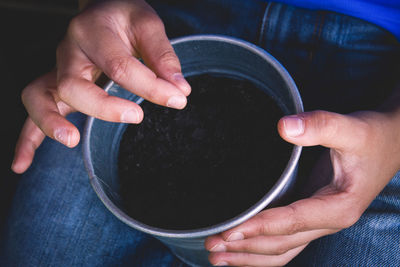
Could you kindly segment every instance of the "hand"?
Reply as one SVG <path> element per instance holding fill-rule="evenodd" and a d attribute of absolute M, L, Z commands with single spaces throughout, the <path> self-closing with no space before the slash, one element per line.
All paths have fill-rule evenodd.
<path fill-rule="evenodd" d="M 18 140 L 12 168 L 17 173 L 23 173 L 32 162 L 36 148 L 40 145 L 45 135 L 50 137 L 69 147 L 73 147 L 79 143 L 80 135 L 76 127 L 64 118 L 69 112 L 78 111 L 108 121 L 132 123 L 140 123 L 143 117 L 143 112 L 140 106 L 130 101 L 115 97 L 109 95 L 94 83 L 102 72 L 121 86 L 142 97 L 157 104 L 179 109 L 183 108 L 186 104 L 186 96 L 190 94 L 191 87 L 182 76 L 180 63 L 166 35 L 163 23 L 152 8 L 142 0 L 121 0 L 117 1 L 105 1 L 91 6 L 73 19 L 70 24 L 66 36 L 57 48 L 57 69 L 33 82 L 24 89 L 22 95 L 22 101 L 29 115 Z M 145 64 L 141 63 L 138 58 L 142 59 Z"/>
<path fill-rule="evenodd" d="M 281 266 L 286 264 L 304 249 L 308 243 L 317 238 L 337 232 L 354 224 L 374 199 L 400 168 L 400 146 L 399 115 L 394 113 L 362 112 L 344 115 L 321 111 L 314 111 L 282 118 L 278 124 L 278 130 L 283 139 L 294 144 L 305 146 L 321 145 L 330 148 L 330 153 L 322 160 L 314 173 L 314 179 L 325 178 L 326 174 L 330 176 L 330 184 L 317 191 L 312 197 L 295 202 L 287 206 L 268 209 L 264 210 L 241 225 L 217 235 L 207 238 L 205 248 L 211 251 L 209 258 L 211 263 L 215 265 L 246 266 Z M 327 162 L 330 167 L 326 168 Z"/>

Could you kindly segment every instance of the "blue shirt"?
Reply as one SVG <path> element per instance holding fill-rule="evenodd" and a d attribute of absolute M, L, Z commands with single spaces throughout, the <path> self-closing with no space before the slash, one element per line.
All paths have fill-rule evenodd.
<path fill-rule="evenodd" d="M 348 15 L 362 19 L 378 25 L 394 34 L 399 41 L 400 39 L 400 0 L 275 0 L 275 1 L 289 4 L 304 8 L 334 11 L 343 14 Z"/>

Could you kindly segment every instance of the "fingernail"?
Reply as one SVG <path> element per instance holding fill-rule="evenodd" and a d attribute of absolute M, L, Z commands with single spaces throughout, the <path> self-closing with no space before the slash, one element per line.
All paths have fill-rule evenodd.
<path fill-rule="evenodd" d="M 139 120 L 139 114 L 137 110 L 135 109 L 131 109 L 126 111 L 121 114 L 121 122 L 128 123 L 137 123 Z"/>
<path fill-rule="evenodd" d="M 226 250 L 226 246 L 220 243 L 220 244 L 215 245 L 215 246 L 210 249 L 211 252 L 225 252 Z"/>
<path fill-rule="evenodd" d="M 227 266 L 228 264 L 228 263 L 224 261 L 220 261 L 222 262 L 219 262 L 213 266 Z"/>
<path fill-rule="evenodd" d="M 177 86 L 181 90 L 188 95 L 191 91 L 191 87 L 184 77 L 181 73 L 176 73 L 172 75 L 172 78 Z"/>
<path fill-rule="evenodd" d="M 238 232 L 234 232 L 230 234 L 226 240 L 227 241 L 229 242 L 234 241 L 242 240 L 244 239 L 244 235 L 242 233 Z"/>
<path fill-rule="evenodd" d="M 180 109 L 184 108 L 186 105 L 187 101 L 186 97 L 179 95 L 174 95 L 176 96 L 171 96 L 168 100 L 166 105 L 169 107 L 173 108 Z"/>
<path fill-rule="evenodd" d="M 290 137 L 297 137 L 303 134 L 304 132 L 304 123 L 303 119 L 299 117 L 294 115 L 295 116 L 289 116 L 284 118 L 283 120 L 283 124 L 286 135 Z"/>
<path fill-rule="evenodd" d="M 54 138 L 61 143 L 67 146 L 70 146 L 71 142 L 71 136 L 68 131 L 64 128 L 58 128 L 60 129 L 56 129 L 54 133 Z"/>

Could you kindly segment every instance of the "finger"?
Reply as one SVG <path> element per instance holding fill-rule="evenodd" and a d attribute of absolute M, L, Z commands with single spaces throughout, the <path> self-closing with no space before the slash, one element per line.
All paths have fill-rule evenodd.
<path fill-rule="evenodd" d="M 41 77 L 25 88 L 22 94 L 22 101 L 31 119 L 41 130 L 44 134 L 56 140 L 69 147 L 73 147 L 77 145 L 80 138 L 80 134 L 76 127 L 63 116 L 64 114 L 61 115 L 53 95 L 55 83 L 55 72 L 51 72 Z M 30 140 L 29 132 L 24 132 L 24 135 L 20 135 L 23 139 Z"/>
<path fill-rule="evenodd" d="M 43 140 L 45 136 L 44 134 L 30 118 L 28 117 L 24 124 L 17 142 L 15 150 L 14 157 L 11 168 L 14 172 L 19 174 L 25 172 L 31 164 L 34 157 L 35 151 L 39 146 Z"/>
<path fill-rule="evenodd" d="M 263 255 L 244 253 L 236 253 L 226 252 L 210 253 L 209 258 L 210 263 L 216 266 L 260 266 L 264 267 L 269 266 L 283 266 L 290 262 L 293 258 L 299 254 L 307 245 L 302 245 L 304 246 L 297 247 L 281 255 L 273 255 L 275 256 L 267 255 Z"/>
<path fill-rule="evenodd" d="M 137 36 L 136 41 L 136 48 L 147 66 L 154 71 L 157 76 L 170 82 L 179 88 L 186 97 L 191 93 L 191 88 L 189 84 L 182 75 L 180 62 L 165 32 L 164 26 L 161 20 L 157 15 L 152 20 L 147 22 L 152 30 L 142 30 L 135 34 Z"/>
<path fill-rule="evenodd" d="M 230 242 L 226 242 L 219 236 L 214 236 L 207 239 L 205 243 L 206 249 L 212 252 L 239 252 L 255 254 L 270 255 L 281 255 L 292 249 L 306 244 L 320 237 L 337 232 L 336 230 L 328 229 L 323 229 L 319 230 L 301 232 L 291 235 L 256 236 L 256 237 Z"/>
<path fill-rule="evenodd" d="M 96 68 L 83 53 L 80 48 L 65 41 L 59 47 L 57 54 L 58 62 L 61 62 L 58 67 L 57 77 L 58 83 L 57 88 L 58 94 L 62 101 L 79 111 L 88 115 L 107 121 L 133 123 L 140 123 L 143 118 L 143 112 L 139 105 L 131 101 L 110 95 L 92 81 L 92 77 L 96 72 Z"/>
<path fill-rule="evenodd" d="M 132 55 L 133 53 L 132 48 L 121 40 L 119 36 L 105 27 L 99 29 L 96 34 L 102 36 L 102 42 L 88 42 L 83 44 L 85 53 L 94 64 L 104 71 L 105 74 L 111 79 L 126 89 L 154 103 L 174 108 L 181 109 L 185 107 L 187 102 L 186 96 L 173 84 L 159 77 L 151 70 Z M 58 61 L 62 62 L 62 58 Z M 78 64 L 75 60 L 74 64 Z"/>
<path fill-rule="evenodd" d="M 313 197 L 297 201 L 287 206 L 264 210 L 240 225 L 231 229 L 221 233 L 223 240 L 228 241 L 232 241 L 241 240 L 261 235 L 267 236 L 270 235 L 291 235 L 300 232 L 321 229 L 342 229 L 350 226 L 356 222 L 361 215 L 360 210 L 354 208 L 353 201 L 346 192 L 336 192 L 336 189 L 330 186 L 326 186 L 315 195 Z"/>
<path fill-rule="evenodd" d="M 278 123 L 278 130 L 282 138 L 291 143 L 302 146 L 310 146 L 319 145 L 340 150 L 351 150 L 358 144 L 358 140 L 363 140 L 365 137 L 364 130 L 367 125 L 360 120 L 355 119 L 351 116 L 343 115 L 335 113 L 323 111 L 314 111 L 283 117 Z"/>
<path fill-rule="evenodd" d="M 72 77 L 63 77 L 59 83 L 58 90 L 60 97 L 64 102 L 83 113 L 103 120 L 115 122 L 136 123 L 140 123 L 144 117 L 143 112 L 139 105 L 131 101 L 110 95 L 95 84 L 85 79 Z"/>

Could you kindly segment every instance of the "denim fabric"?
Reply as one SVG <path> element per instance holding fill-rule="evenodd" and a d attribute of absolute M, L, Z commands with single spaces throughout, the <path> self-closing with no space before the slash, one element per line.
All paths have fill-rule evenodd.
<path fill-rule="evenodd" d="M 388 94 L 398 76 L 400 54 L 399 44 L 391 34 L 367 22 L 330 12 L 305 10 L 286 5 L 261 1 L 206 1 L 161 1 L 150 1 L 165 22 L 167 32 L 170 38 L 188 34 L 213 33 L 235 36 L 263 47 L 282 63 L 293 77 L 303 98 L 306 110 L 318 109 L 345 112 L 376 107 Z M 167 248 L 154 238 L 130 228 L 114 217 L 104 206 L 91 188 L 83 163 L 81 144 L 73 149 L 69 149 L 47 138 L 37 151 L 33 165 L 21 178 L 0 245 L 0 266 L 185 266 Z M 336 234 L 313 241 L 291 264 L 296 266 L 400 266 L 400 173 L 398 173 L 372 204 L 355 225 Z M 305 149 L 302 155 L 299 173 L 302 177 L 298 191 L 306 180 L 308 167 L 314 163 L 316 154 L 313 149 Z M 68 118 L 82 131 L 85 117 L 77 112 Z"/>
<path fill-rule="evenodd" d="M 318 239 L 313 242 L 296 258 L 291 262 L 291 266 L 378 266 L 400 266 L 400 171 L 396 175 L 381 193 L 373 202 L 357 223 L 351 227 L 343 230 L 338 233 Z"/>
<path fill-rule="evenodd" d="M 355 1 L 341 0 L 326 0 L 322 1 L 318 0 L 276 0 L 279 2 L 316 10 L 328 10 L 352 16 L 374 23 L 390 31 L 400 40 L 400 2 L 396 0 L 359 0 Z"/>
<path fill-rule="evenodd" d="M 372 24 L 350 17 L 331 12 L 308 10 L 273 2 L 232 0 L 226 1 L 202 0 L 183 4 L 178 1 L 154 1 L 150 1 L 164 21 L 166 25 L 167 34 L 172 38 L 183 35 L 209 33 L 231 35 L 259 45 L 280 61 L 293 77 L 303 98 L 305 109 L 322 109 L 340 112 L 347 112 L 363 109 L 373 108 L 385 98 L 393 86 L 393 80 L 398 77 L 395 70 L 399 68 L 399 43 L 396 38 L 386 31 Z"/>
<path fill-rule="evenodd" d="M 17 190 L 12 209 L 2 240 L 0 250 L 0 266 L 151 266 L 155 267 L 164 266 L 182 266 L 160 242 L 140 232 L 131 230 L 128 226 L 121 222 L 108 211 L 91 188 L 82 158 L 82 149 L 80 144 L 75 148 L 69 149 L 50 139 L 46 139 L 37 152 L 33 165 L 22 177 Z M 76 112 L 68 118 L 81 129 L 86 117 Z"/>

